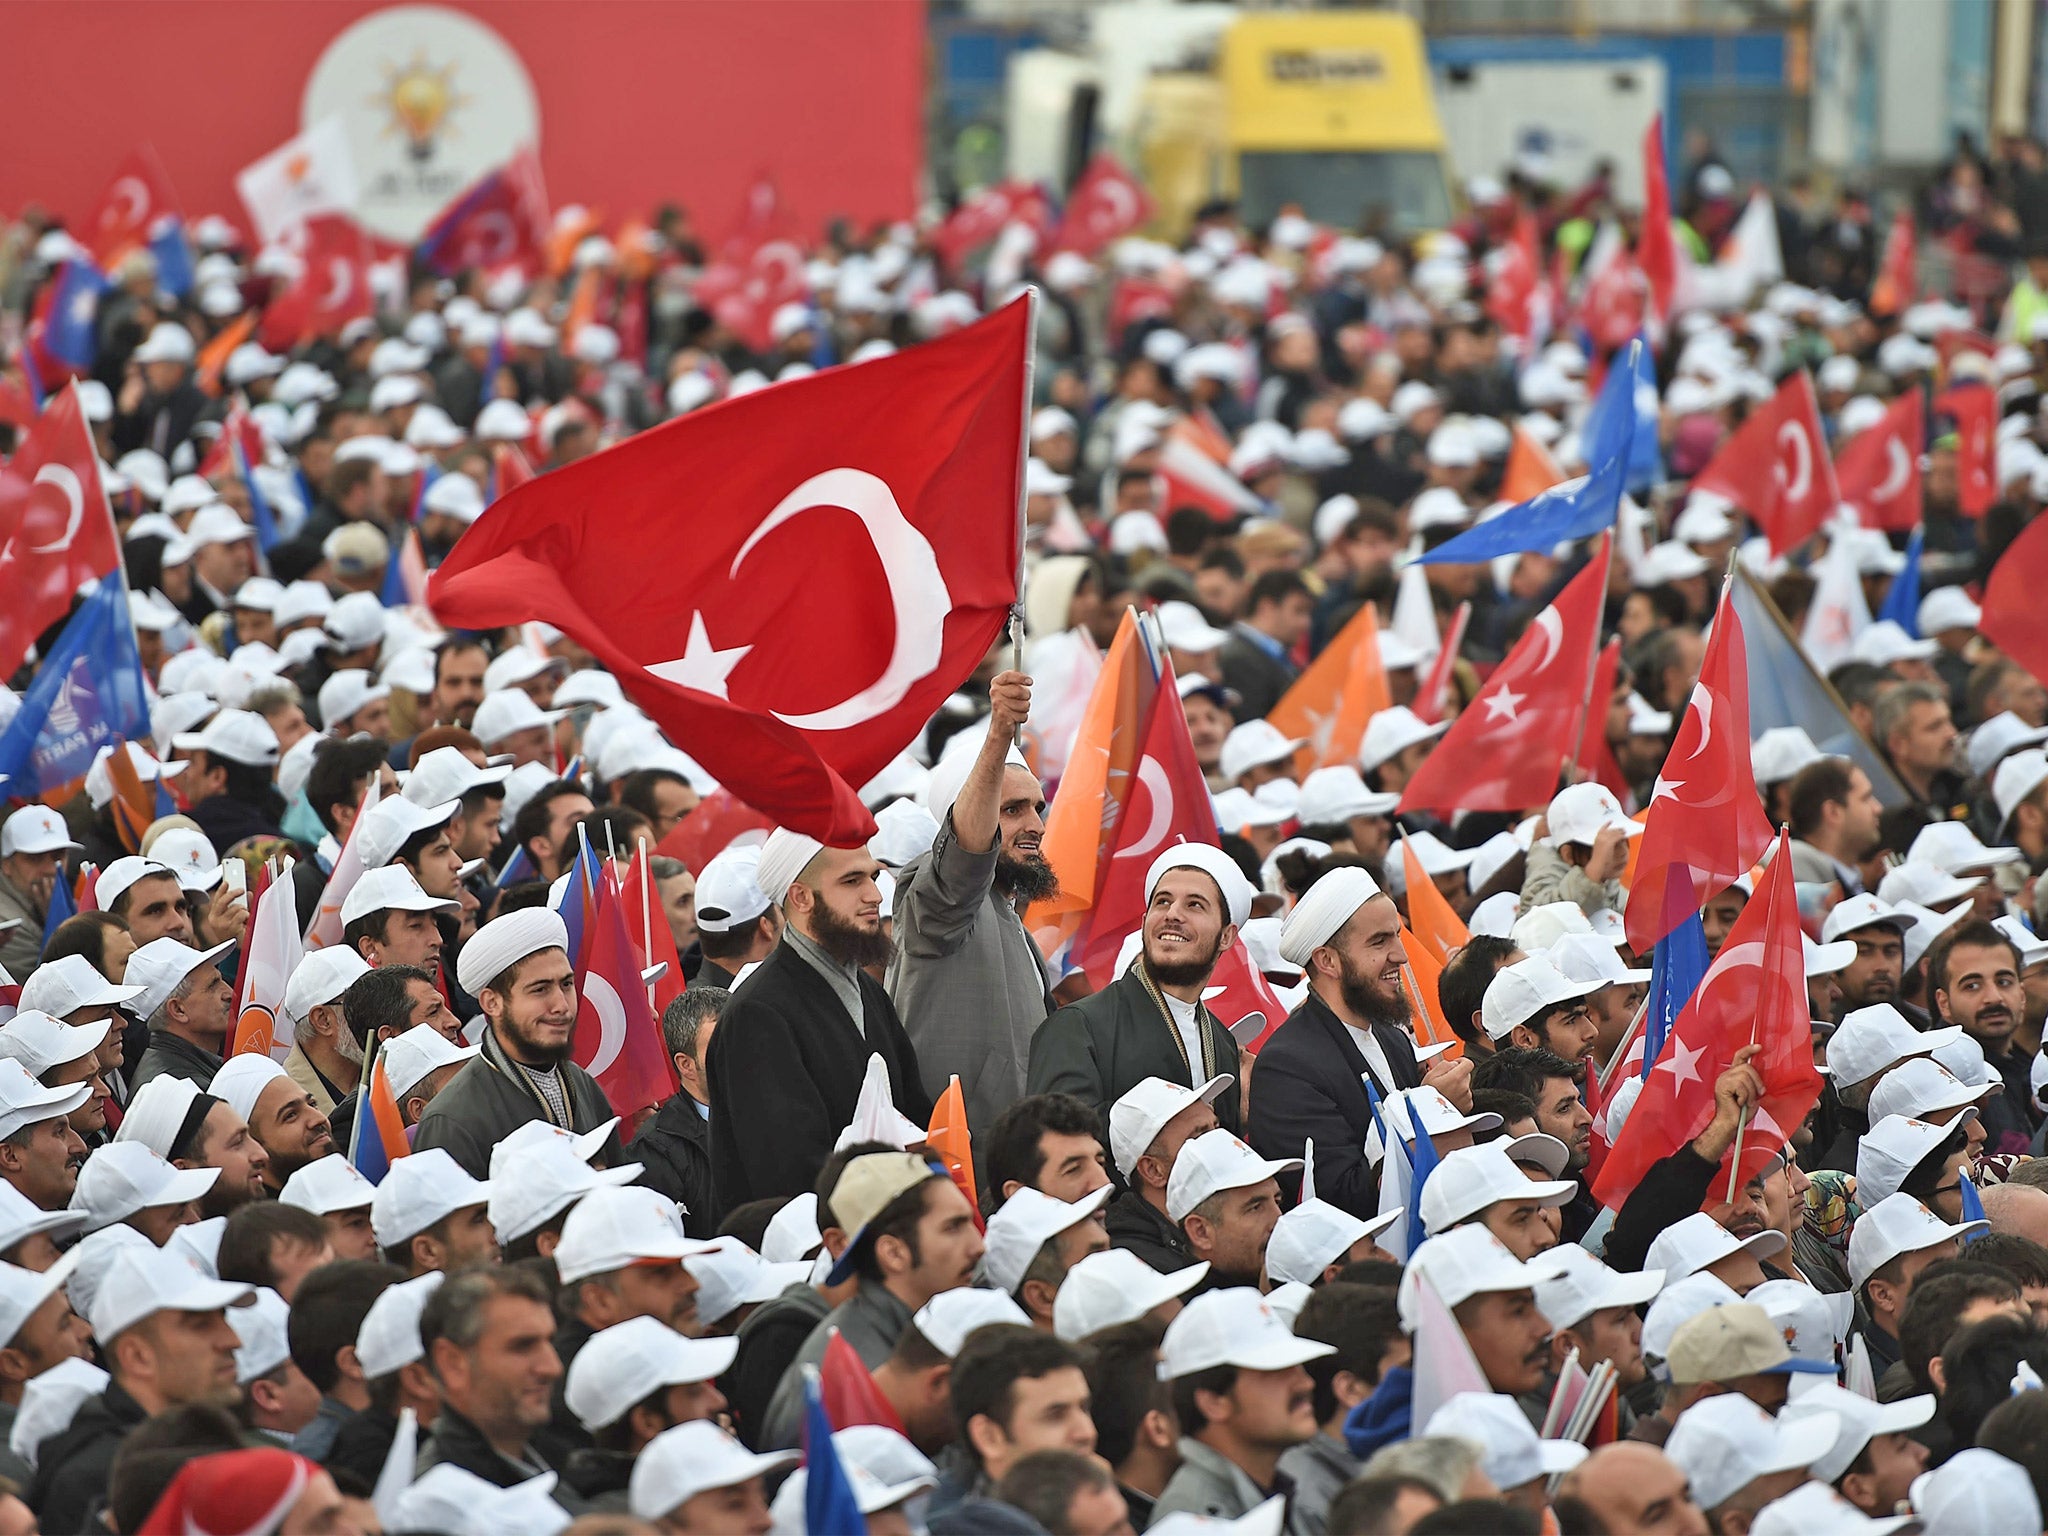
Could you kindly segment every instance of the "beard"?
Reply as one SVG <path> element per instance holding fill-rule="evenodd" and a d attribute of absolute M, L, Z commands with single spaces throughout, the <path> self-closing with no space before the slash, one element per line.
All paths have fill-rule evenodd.
<path fill-rule="evenodd" d="M 1390 992 L 1375 978 L 1362 969 L 1354 969 L 1349 959 L 1340 953 L 1340 993 L 1347 1008 L 1371 1027 L 1386 1026 L 1406 1031 L 1410 1023 L 1412 1012 L 1405 990 L 1397 986 Z"/>
<path fill-rule="evenodd" d="M 547 1043 L 535 1037 L 522 1021 L 514 1019 L 509 1010 L 506 1015 L 494 1025 L 513 1048 L 514 1059 L 521 1064 L 543 1071 L 557 1069 L 570 1057 L 574 1036 L 573 1027 L 559 1044 Z"/>
<path fill-rule="evenodd" d="M 895 948 L 892 938 L 879 925 L 871 931 L 843 918 L 821 898 L 813 903 L 814 941 L 839 964 L 857 968 L 889 964 L 894 958 Z"/>
<path fill-rule="evenodd" d="M 252 1192 L 246 1184 L 232 1184 L 222 1176 L 199 1198 L 198 1209 L 202 1220 L 229 1216 L 236 1210 L 263 1197 L 261 1190 Z"/>
<path fill-rule="evenodd" d="M 1192 958 L 1174 961 L 1162 961 L 1154 955 L 1148 942 L 1144 948 L 1144 962 L 1147 971 L 1155 983 L 1165 986 L 1190 986 L 1205 982 L 1213 970 L 1222 950 L 1222 935 L 1219 931 L 1206 956 L 1200 959 Z"/>
<path fill-rule="evenodd" d="M 1058 878 L 1052 867 L 1042 857 L 1034 856 L 1015 858 L 999 854 L 994 879 L 994 887 L 998 895 L 1007 900 L 1043 901 L 1058 895 L 1060 888 Z"/>
<path fill-rule="evenodd" d="M 351 1029 L 344 1027 L 337 1031 L 334 1038 L 336 1052 L 343 1060 L 359 1067 L 365 1063 L 365 1054 L 363 1046 L 359 1043 Z"/>

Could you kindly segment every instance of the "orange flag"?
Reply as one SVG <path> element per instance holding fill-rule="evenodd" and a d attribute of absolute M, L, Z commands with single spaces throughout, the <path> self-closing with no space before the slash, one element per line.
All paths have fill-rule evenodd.
<path fill-rule="evenodd" d="M 928 1130 L 927 1145 L 940 1159 L 976 1214 L 977 1225 L 980 1221 L 969 1126 L 960 1081 L 956 1073 L 937 1101 Z"/>
<path fill-rule="evenodd" d="M 1463 1055 L 1463 1043 L 1450 1028 L 1443 1014 L 1438 991 L 1442 964 L 1405 924 L 1401 937 L 1409 961 L 1403 970 L 1404 982 L 1409 992 L 1412 1011 L 1411 1030 L 1419 1047 L 1439 1042 L 1450 1043 L 1444 1057 L 1454 1059 Z"/>
<path fill-rule="evenodd" d="M 222 375 L 228 358 L 236 348 L 251 338 L 258 322 L 259 311 L 252 309 L 246 311 L 222 330 L 199 351 L 196 370 L 196 381 L 205 393 L 217 396 L 220 392 Z"/>
<path fill-rule="evenodd" d="M 1392 702 L 1377 641 L 1378 625 L 1376 609 L 1368 601 L 1309 665 L 1267 717 L 1285 736 L 1305 738 L 1309 744 L 1298 754 L 1297 767 L 1302 775 L 1317 767 L 1354 763 L 1369 719 Z"/>
<path fill-rule="evenodd" d="M 1502 501 L 1519 504 L 1562 482 L 1567 478 L 1544 446 L 1518 424 L 1513 430 L 1511 448 L 1499 494 Z"/>
<path fill-rule="evenodd" d="M 120 842 L 130 854 L 139 853 L 142 837 L 157 816 L 156 799 L 152 789 L 143 784 L 130 756 L 127 744 L 118 740 L 107 760 L 108 773 L 114 793 L 110 805 Z"/>
<path fill-rule="evenodd" d="M 1437 889 L 1407 838 L 1402 836 L 1402 851 L 1406 879 L 1409 927 L 1438 965 L 1446 962 L 1453 951 L 1469 942 L 1469 931 Z"/>

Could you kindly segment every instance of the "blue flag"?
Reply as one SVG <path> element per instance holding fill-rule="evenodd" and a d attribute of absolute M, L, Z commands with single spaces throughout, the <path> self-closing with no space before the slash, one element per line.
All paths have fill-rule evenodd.
<path fill-rule="evenodd" d="M 1430 1137 L 1423 1128 L 1412 1099 L 1405 1101 L 1406 1112 L 1415 1138 L 1411 1153 L 1412 1179 L 1406 1213 L 1406 1224 L 1408 1239 L 1408 1254 L 1411 1258 L 1427 1238 L 1422 1219 L 1422 1194 L 1428 1178 L 1438 1165 L 1439 1160 Z"/>
<path fill-rule="evenodd" d="M 1913 528 L 1906 548 L 1904 566 L 1893 579 L 1877 619 L 1894 621 L 1911 637 L 1918 639 L 1917 614 L 1921 599 L 1924 524 Z"/>
<path fill-rule="evenodd" d="M 77 913 L 71 884 L 60 868 L 48 901 L 42 940 L 42 946 L 46 949 L 61 924 Z"/>
<path fill-rule="evenodd" d="M 1556 545 L 1590 537 L 1614 526 L 1625 485 L 1636 424 L 1632 360 L 1642 343 L 1633 341 L 1630 365 L 1612 367 L 1583 432 L 1590 474 L 1563 482 L 1422 554 L 1419 563 L 1477 564 L 1503 554 L 1549 550 Z"/>
<path fill-rule="evenodd" d="M 80 371 L 91 369 L 97 357 L 97 308 L 102 294 L 112 285 L 89 260 L 75 258 L 66 262 L 60 273 L 51 301 L 41 345 L 51 358 Z"/>
<path fill-rule="evenodd" d="M 187 296 L 195 282 L 195 271 L 191 248 L 186 236 L 182 219 L 174 214 L 159 219 L 149 238 L 148 246 L 157 263 L 156 285 L 161 290 L 181 299 Z"/>
<path fill-rule="evenodd" d="M 150 740 L 147 691 L 128 612 L 125 586 L 117 576 L 108 576 L 74 612 L 23 697 L 17 715 L 0 736 L 0 775 L 6 775 L 5 792 L 11 796 L 33 800 L 84 777 L 100 746 L 125 740 Z"/>
<path fill-rule="evenodd" d="M 259 549 L 267 555 L 279 541 L 280 531 L 273 511 L 252 470 L 240 439 L 238 434 L 230 442 L 231 455 L 250 502 L 252 524 L 256 531 Z"/>
<path fill-rule="evenodd" d="M 1646 1081 L 1659 1060 L 1670 1030 L 1680 1012 L 1703 980 L 1709 961 L 1701 916 L 1696 912 L 1655 943 L 1644 1025 L 1644 1061 L 1641 1075 Z"/>
<path fill-rule="evenodd" d="M 1635 378 L 1634 425 L 1628 456 L 1627 489 L 1633 493 L 1639 493 L 1662 481 L 1665 472 L 1659 445 L 1660 410 L 1655 365 L 1646 339 L 1640 333 L 1632 345 Z"/>
<path fill-rule="evenodd" d="M 807 1477 L 805 1492 L 805 1527 L 808 1531 L 845 1536 L 866 1536 L 867 1528 L 848 1475 L 841 1462 L 832 1439 L 832 1427 L 822 1402 L 816 1368 L 805 1368 L 804 1448 Z"/>
<path fill-rule="evenodd" d="M 1979 1192 L 1973 1181 L 1966 1174 L 1961 1177 L 1960 1198 L 1962 1218 L 1965 1223 L 1981 1221 L 1986 1219 Z M 1986 1234 L 1982 1232 L 1967 1234 L 1962 1240 L 1965 1245 L 1972 1243 Z"/>

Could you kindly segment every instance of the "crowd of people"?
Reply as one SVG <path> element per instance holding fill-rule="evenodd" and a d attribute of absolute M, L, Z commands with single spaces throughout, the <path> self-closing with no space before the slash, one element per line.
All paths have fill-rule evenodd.
<path fill-rule="evenodd" d="M 1612 347 L 1504 325 L 1492 287 L 1527 212 L 1569 269 L 1617 211 L 1603 186 L 1569 196 L 1518 177 L 1475 182 L 1456 230 L 1396 241 L 1210 206 L 1177 238 L 1035 254 L 1027 231 L 957 271 L 923 226 L 833 231 L 758 346 L 693 293 L 715 250 L 672 208 L 617 247 L 568 210 L 554 270 L 438 277 L 416 266 L 364 317 L 290 348 L 209 345 L 276 294 L 282 259 L 207 219 L 188 296 L 172 298 L 146 253 L 112 273 L 81 401 L 121 538 L 152 733 L 102 748 L 83 784 L 0 821 L 0 1211 L 0 1532 L 803 1532 L 827 1480 L 871 1533 L 1123 1533 L 2041 1533 L 2048 1499 L 2048 925 L 2048 687 L 1977 633 L 1981 584 L 2048 495 L 2048 317 L 1980 352 L 1947 347 L 1999 307 L 1883 300 L 1868 210 L 1779 208 L 1784 273 L 1721 306 L 1674 316 L 1657 356 L 1660 479 L 1624 509 L 1601 630 L 1622 642 L 1602 737 L 1611 784 L 1580 763 L 1519 812 L 1397 809 L 1461 709 L 1593 551 L 1590 541 L 1468 565 L 1409 563 L 1498 510 L 1511 453 L 1584 472 L 1586 413 Z M 948 334 L 1029 281 L 1040 286 L 1020 661 L 1004 643 L 864 795 L 880 831 L 844 849 L 778 826 L 645 862 L 687 984 L 659 1019 L 679 1091 L 625 1121 L 574 1055 L 579 960 L 561 907 L 583 849 L 619 868 L 711 814 L 719 787 L 572 637 L 550 626 L 448 632 L 390 576 L 411 545 L 436 565 L 522 468 L 544 475 L 657 422 Z M 1686 483 L 1782 376 L 1807 365 L 1838 451 L 1898 400 L 1974 370 L 1998 396 L 1997 506 L 1964 516 L 1952 422 L 1928 417 L 1918 606 L 1863 625 L 1826 672 L 1842 716 L 1759 732 L 1750 766 L 1798 885 L 1818 1105 L 1743 1188 L 1716 1178 L 1764 1093 L 1749 1051 L 1717 1075 L 1704 1124 L 1611 1209 L 1592 1190 L 1631 1104 L 1651 960 L 1625 940 L 1632 849 L 1699 676 L 1721 576 L 1736 559 L 1798 632 L 1825 552 L 1850 549 L 1870 613 L 1907 577 L 1906 537 L 1845 521 L 1774 557 L 1743 508 Z M 1129 953 L 1097 990 L 1025 921 L 1062 883 L 1044 840 L 1077 710 L 1054 683 L 1111 646 L 1134 607 L 1170 666 L 1218 835 L 1148 854 Z M 1300 772 L 1304 742 L 1269 719 L 1314 659 L 1369 605 L 1388 692 L 1352 761 Z M 252 880 L 266 866 L 287 882 L 302 931 L 339 919 L 288 979 L 274 1053 L 232 1050 Z M 0 241 L 0 295 L 27 315 L 78 247 L 39 214 Z M 1409 977 L 1419 871 L 1463 931 L 1429 997 L 1456 1041 L 1431 1041 Z M 1288 1013 L 1252 1043 L 1208 1008 L 1217 964 L 1241 940 Z M 1740 212 L 1727 170 L 1708 156 L 1683 181 L 1684 236 L 1708 262 Z M 1763 874 L 1708 895 L 1700 929 L 1718 954 Z M 932 1116 L 957 1081 L 974 1157 L 949 1166 Z M 390 1113 L 403 1151 L 373 1183 L 355 1145 Z M 1196 444 L 1225 505 L 1190 503 L 1173 447 Z M 259 456 L 213 454 L 232 411 L 256 424 Z M 363 867 L 336 915 L 321 906 L 343 848 Z M 175 808 L 142 828 L 123 812 L 130 781 Z M 1612 1406 L 1575 1424 L 1568 1398 L 1591 1378 Z M 1426 1176 L 1411 1212 L 1388 1193 L 1395 1163 Z M 11 718 L 56 630 L 0 697 Z"/>

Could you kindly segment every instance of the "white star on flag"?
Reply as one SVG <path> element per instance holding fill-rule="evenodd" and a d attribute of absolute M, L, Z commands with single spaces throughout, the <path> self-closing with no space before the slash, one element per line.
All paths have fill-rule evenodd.
<path fill-rule="evenodd" d="M 1684 780 L 1668 780 L 1660 775 L 1654 786 L 1652 800 L 1677 797 L 1676 792 L 1684 787 Z"/>
<path fill-rule="evenodd" d="M 1527 695 L 1515 693 L 1512 689 L 1504 688 L 1498 693 L 1485 700 L 1489 723 L 1504 720 L 1512 722 L 1518 718 L 1518 707 Z"/>
<path fill-rule="evenodd" d="M 1697 1063 L 1704 1053 L 1704 1048 L 1690 1048 L 1681 1040 L 1673 1037 L 1671 1056 L 1658 1064 L 1656 1071 L 1671 1071 L 1679 1085 L 1689 1081 L 1697 1082 L 1702 1080 L 1697 1069 Z"/>
<path fill-rule="evenodd" d="M 751 644 L 724 649 L 715 648 L 709 640 L 701 612 L 693 614 L 683 657 L 650 666 L 647 670 L 654 675 L 682 686 L 700 691 L 722 699 L 727 698 L 727 680 L 732 670 L 751 649 Z"/>

